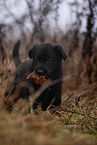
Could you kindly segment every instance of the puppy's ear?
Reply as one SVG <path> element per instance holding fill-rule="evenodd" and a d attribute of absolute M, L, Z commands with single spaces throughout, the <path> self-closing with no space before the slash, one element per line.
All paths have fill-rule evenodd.
<path fill-rule="evenodd" d="M 34 50 L 32 49 L 30 49 L 28 54 L 30 59 L 34 57 L 33 56 Z"/>
<path fill-rule="evenodd" d="M 56 49 L 57 54 L 62 58 L 64 59 L 64 62 L 67 57 L 67 55 L 66 55 L 64 50 L 63 49 L 60 45 L 56 45 L 55 49 Z"/>
<path fill-rule="evenodd" d="M 34 57 L 36 46 L 37 48 L 37 44 L 36 44 L 30 49 L 28 54 L 30 59 L 32 59 Z"/>

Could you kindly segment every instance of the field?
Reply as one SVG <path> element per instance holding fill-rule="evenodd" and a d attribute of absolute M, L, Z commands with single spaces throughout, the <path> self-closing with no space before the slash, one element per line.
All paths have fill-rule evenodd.
<path fill-rule="evenodd" d="M 19 100 L 14 106 L 14 110 L 10 113 L 4 110 L 0 110 L 0 145 L 33 145 L 31 144 L 39 145 L 37 144 L 44 145 L 65 145 L 63 144 L 70 145 L 76 144 L 82 145 L 80 144 L 91 145 L 96 145 L 97 143 L 97 82 L 94 83 L 89 85 L 85 79 L 86 78 L 83 78 L 83 82 L 76 74 L 78 69 L 78 64 L 79 60 L 75 56 L 77 56 L 75 53 L 74 56 L 75 60 L 71 59 L 66 61 L 63 65 L 64 65 L 63 89 L 62 98 L 62 107 L 53 113 L 52 114 L 48 107 L 47 111 L 43 112 L 40 108 L 35 111 L 37 112 L 33 112 L 30 107 L 31 112 L 30 113 L 27 111 L 27 107 L 22 99 Z M 2 100 L 6 86 L 9 77 L 15 69 L 14 65 L 12 60 L 6 61 L 4 66 L 3 64 L 1 67 L 0 78 L 0 106 L 2 101 Z"/>

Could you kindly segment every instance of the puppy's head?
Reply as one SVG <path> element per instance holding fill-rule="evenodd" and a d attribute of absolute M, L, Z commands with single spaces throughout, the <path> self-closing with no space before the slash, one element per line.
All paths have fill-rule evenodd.
<path fill-rule="evenodd" d="M 64 62 L 67 57 L 64 51 L 60 45 L 53 44 L 49 43 L 40 43 L 42 44 L 37 44 L 33 46 L 33 47 L 29 52 L 29 56 L 31 60 L 33 57 L 33 61 L 34 69 L 35 73 L 42 76 L 48 76 L 52 74 L 52 73 L 56 71 L 57 74 L 58 70 L 58 67 L 59 69 L 63 58 Z"/>

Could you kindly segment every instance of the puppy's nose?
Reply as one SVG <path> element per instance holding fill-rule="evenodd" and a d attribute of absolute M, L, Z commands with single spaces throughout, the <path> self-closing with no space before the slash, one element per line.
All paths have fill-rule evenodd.
<path fill-rule="evenodd" d="M 41 69 L 36 69 L 35 73 L 38 75 L 42 75 L 40 76 L 44 75 L 44 71 Z"/>
<path fill-rule="evenodd" d="M 38 73 L 43 73 L 43 70 L 38 70 Z"/>

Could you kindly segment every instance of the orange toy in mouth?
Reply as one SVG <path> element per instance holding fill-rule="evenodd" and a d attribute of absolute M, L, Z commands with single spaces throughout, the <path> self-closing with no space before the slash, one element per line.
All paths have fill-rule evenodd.
<path fill-rule="evenodd" d="M 42 76 L 35 74 L 34 70 L 33 72 L 28 75 L 27 79 L 32 78 L 33 78 L 36 83 L 41 85 L 45 84 L 46 81 L 45 76 Z"/>

